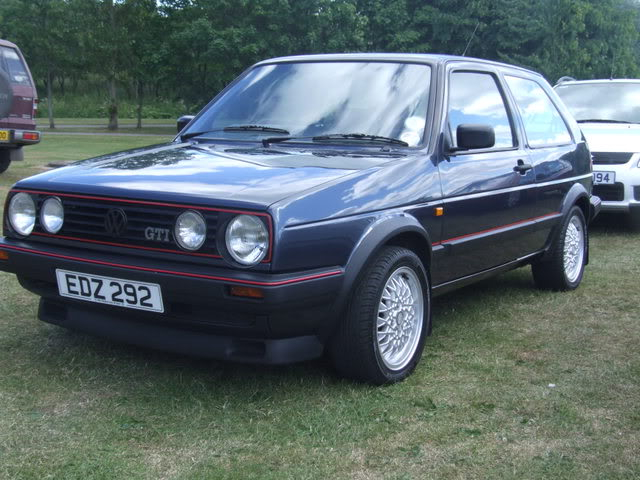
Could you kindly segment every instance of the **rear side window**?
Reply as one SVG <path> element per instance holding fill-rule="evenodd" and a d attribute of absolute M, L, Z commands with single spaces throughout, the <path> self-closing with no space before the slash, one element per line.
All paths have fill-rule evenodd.
<path fill-rule="evenodd" d="M 534 147 L 539 147 L 559 145 L 571 143 L 572 139 L 567 127 L 561 115 L 547 94 L 537 82 L 519 77 L 505 76 L 507 83 L 515 99 L 522 117 L 529 146 Z"/>
<path fill-rule="evenodd" d="M 30 86 L 31 84 L 28 72 L 26 66 L 15 49 L 8 47 L 0 47 L 0 67 L 7 73 L 12 84 L 19 85 L 25 85 Z"/>
<path fill-rule="evenodd" d="M 482 124 L 492 126 L 495 132 L 495 148 L 509 148 L 515 146 L 514 137 L 502 94 L 499 89 L 494 76 L 488 73 L 457 71 L 451 74 L 448 112 L 449 126 L 453 143 L 456 144 L 456 129 L 461 124 Z"/>

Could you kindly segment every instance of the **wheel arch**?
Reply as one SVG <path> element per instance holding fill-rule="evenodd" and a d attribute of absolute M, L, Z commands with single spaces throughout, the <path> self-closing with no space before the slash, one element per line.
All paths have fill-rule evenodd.
<path fill-rule="evenodd" d="M 591 217 L 590 212 L 590 195 L 586 188 L 580 183 L 575 183 L 569 190 L 562 201 L 560 211 L 561 215 L 561 219 L 556 226 L 554 226 L 548 237 L 542 260 L 548 259 L 552 254 L 552 248 L 559 233 L 564 220 L 574 206 L 577 206 L 582 211 L 587 226 Z M 587 237 L 587 248 L 585 264 L 588 264 L 589 258 L 588 235 Z"/>
<path fill-rule="evenodd" d="M 338 298 L 335 303 L 331 322 L 328 322 L 322 333 L 322 338 L 327 338 L 332 335 L 341 318 L 347 305 L 352 292 L 364 270 L 371 260 L 384 246 L 397 246 L 406 248 L 414 252 L 420 259 L 430 285 L 430 268 L 432 251 L 430 235 L 415 216 L 404 213 L 382 217 L 373 222 L 365 231 L 355 246 L 349 258 L 345 268 L 343 287 Z"/>

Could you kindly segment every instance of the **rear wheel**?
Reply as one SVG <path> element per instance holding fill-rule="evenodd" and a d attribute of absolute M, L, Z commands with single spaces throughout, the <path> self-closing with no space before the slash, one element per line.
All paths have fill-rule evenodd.
<path fill-rule="evenodd" d="M 532 271 L 535 283 L 539 288 L 564 291 L 577 288 L 582 279 L 587 258 L 588 236 L 586 222 L 582 210 L 574 205 L 564 220 L 560 231 L 553 244 L 549 259 L 532 264 Z"/>
<path fill-rule="evenodd" d="M 330 354 L 337 370 L 346 377 L 379 385 L 401 381 L 414 370 L 421 356 L 430 320 L 430 290 L 426 273 L 420 260 L 412 251 L 399 247 L 385 247 L 364 271 L 353 293 L 346 315 L 330 345 Z"/>

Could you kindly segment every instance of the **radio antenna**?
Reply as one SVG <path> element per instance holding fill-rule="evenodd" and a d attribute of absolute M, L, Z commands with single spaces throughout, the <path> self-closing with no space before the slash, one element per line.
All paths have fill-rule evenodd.
<path fill-rule="evenodd" d="M 467 51 L 472 41 L 479 26 L 480 22 L 478 21 L 470 37 L 464 50 L 462 54 L 463 57 L 466 56 Z"/>

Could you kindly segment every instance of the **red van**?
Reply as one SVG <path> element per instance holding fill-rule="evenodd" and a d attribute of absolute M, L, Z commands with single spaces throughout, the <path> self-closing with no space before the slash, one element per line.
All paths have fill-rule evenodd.
<path fill-rule="evenodd" d="M 14 44 L 8 41 L 0 39 L 0 173 L 4 172 L 12 161 L 23 160 L 22 146 L 40 142 L 40 132 L 35 130 L 35 117 L 37 105 L 37 95 L 35 86 L 27 64 L 18 47 Z"/>

